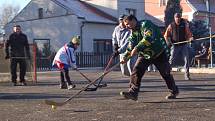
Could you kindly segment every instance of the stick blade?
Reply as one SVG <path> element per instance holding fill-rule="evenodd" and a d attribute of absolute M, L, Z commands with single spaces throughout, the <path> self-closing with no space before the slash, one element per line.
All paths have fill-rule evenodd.
<path fill-rule="evenodd" d="M 96 91 L 98 89 L 96 88 L 87 88 L 83 91 Z"/>
<path fill-rule="evenodd" d="M 100 85 L 97 84 L 96 86 L 100 87 L 98 88 L 107 87 L 107 83 L 103 83 L 105 84 L 98 84 Z"/>
<path fill-rule="evenodd" d="M 53 106 L 52 105 L 56 106 L 60 106 L 64 105 L 64 102 L 57 102 L 50 100 L 45 100 L 45 104 L 49 105 Z"/>
<path fill-rule="evenodd" d="M 97 91 L 98 88 L 107 87 L 107 86 L 106 82 L 105 84 L 100 84 L 95 86 L 97 87 L 93 88 L 87 88 L 83 91 Z"/>

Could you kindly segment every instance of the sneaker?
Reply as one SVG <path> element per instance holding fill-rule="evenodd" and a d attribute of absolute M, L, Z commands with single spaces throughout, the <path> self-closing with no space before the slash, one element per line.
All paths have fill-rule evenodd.
<path fill-rule="evenodd" d="M 75 88 L 77 86 L 74 84 L 70 84 L 72 85 L 68 85 L 68 90 Z"/>
<path fill-rule="evenodd" d="M 27 83 L 25 82 L 21 82 L 21 86 L 27 86 Z"/>
<path fill-rule="evenodd" d="M 191 80 L 191 78 L 189 77 L 185 77 L 185 80 Z"/>
<path fill-rule="evenodd" d="M 60 89 L 67 89 L 67 85 L 65 84 L 60 84 Z"/>
<path fill-rule="evenodd" d="M 17 83 L 16 82 L 12 82 L 12 86 L 17 86 Z"/>
<path fill-rule="evenodd" d="M 130 99 L 136 101 L 138 100 L 138 98 L 137 94 L 135 94 L 131 92 L 120 92 L 120 95 L 124 97 L 126 99 Z"/>
<path fill-rule="evenodd" d="M 172 94 L 174 93 L 171 93 L 164 98 L 169 99 L 176 99 L 176 97 L 178 94 L 179 93 Z"/>

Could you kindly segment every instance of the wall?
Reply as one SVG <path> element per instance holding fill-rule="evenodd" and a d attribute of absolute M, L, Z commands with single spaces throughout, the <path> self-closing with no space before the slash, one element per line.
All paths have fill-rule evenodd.
<path fill-rule="evenodd" d="M 77 20 L 77 16 L 73 15 L 68 15 L 70 16 L 63 16 L 54 18 L 42 19 L 35 20 L 31 21 L 19 22 L 16 24 L 20 24 L 24 33 L 28 36 L 29 42 L 30 43 L 34 42 L 33 41 L 33 39 L 50 39 L 51 41 L 51 46 L 56 49 L 58 49 L 70 40 L 72 36 L 77 35 L 77 34 L 80 35 L 80 22 L 78 18 Z M 12 32 L 12 28 L 13 22 L 6 27 L 6 33 L 9 34 Z"/>
<path fill-rule="evenodd" d="M 29 42 L 29 43 L 33 43 L 33 39 L 50 39 L 51 46 L 56 50 L 57 50 L 71 39 L 72 36 L 76 35 L 80 35 L 81 28 L 82 22 L 81 20 L 76 17 L 78 16 L 72 15 L 68 15 L 70 16 L 65 16 L 54 18 L 36 20 L 32 21 L 21 22 L 17 23 L 22 26 L 23 33 L 24 33 L 28 36 Z M 107 24 L 101 24 L 85 23 L 83 29 L 82 41 L 80 42 L 83 42 L 83 51 L 92 52 L 93 52 L 93 40 L 96 39 L 111 39 L 112 37 L 112 33 L 114 29 L 115 25 Z M 6 28 L 6 33 L 10 33 L 13 23 L 10 23 Z M 79 47 L 78 52 L 81 48 Z"/>
<path fill-rule="evenodd" d="M 127 14 L 125 9 L 128 8 L 136 9 L 136 15 L 138 19 L 144 19 L 145 13 L 145 7 L 144 0 L 117 0 L 118 2 L 118 15 L 123 14 Z"/>
<path fill-rule="evenodd" d="M 96 7 L 113 16 L 117 18 L 122 14 L 127 14 L 125 9 L 128 8 L 136 9 L 137 11 L 136 10 L 137 18 L 139 19 L 143 19 L 145 15 L 145 9 L 144 0 L 83 0 L 81 1 L 85 1 Z"/>
<path fill-rule="evenodd" d="M 160 5 L 159 2 L 161 0 L 145 0 L 146 7 L 145 8 L 146 13 L 148 13 L 153 16 L 154 16 L 159 19 L 163 21 L 164 21 L 164 17 L 165 15 L 164 10 L 165 12 L 166 5 Z M 183 11 L 183 17 L 189 20 L 192 20 L 193 18 L 193 14 L 194 12 L 188 4 L 187 4 L 186 0 L 181 0 L 181 4 Z"/>
<path fill-rule="evenodd" d="M 33 39 L 50 39 L 51 46 L 56 50 L 57 50 L 70 40 L 72 36 L 77 35 L 81 35 L 81 31 L 82 21 L 84 21 L 84 19 L 78 19 L 76 15 L 68 14 L 67 13 L 66 9 L 60 7 L 51 1 L 48 2 L 43 0 L 39 0 L 35 1 L 31 1 L 31 2 L 14 20 L 16 23 L 21 25 L 23 32 L 24 33 L 28 36 L 29 42 L 29 43 L 33 43 Z M 112 33 L 114 29 L 115 25 L 111 24 L 88 23 L 87 23 L 86 22 L 83 28 L 82 42 L 83 46 L 83 51 L 93 52 L 93 40 L 96 39 L 111 39 L 112 37 Z M 43 19 L 38 19 L 38 15 L 35 13 L 38 13 L 38 8 L 42 7 L 45 8 L 48 6 L 50 6 L 49 10 L 53 9 L 54 13 L 53 16 L 49 16 L 45 15 Z M 12 32 L 12 27 L 14 23 L 9 23 L 5 28 L 7 36 L 8 37 Z M 79 52 L 81 47 L 80 46 L 78 50 Z"/>
<path fill-rule="evenodd" d="M 43 14 L 44 18 L 48 17 L 59 16 L 67 14 L 67 13 L 66 9 L 63 8 L 56 4 L 50 0 L 32 0 L 18 15 L 13 21 L 15 22 L 16 21 L 23 21 L 35 19 L 39 19 L 38 16 L 38 10 L 39 8 L 43 8 Z"/>
<path fill-rule="evenodd" d="M 86 23 L 84 26 L 83 31 L 83 43 L 84 41 L 83 51 L 92 52 L 93 52 L 93 40 L 96 39 L 112 39 L 112 33 L 115 27 L 115 25 L 101 24 Z"/>

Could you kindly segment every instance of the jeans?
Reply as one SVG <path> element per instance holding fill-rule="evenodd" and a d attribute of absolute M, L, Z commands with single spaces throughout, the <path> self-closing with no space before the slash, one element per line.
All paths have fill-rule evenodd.
<path fill-rule="evenodd" d="M 129 59 L 127 63 L 123 64 L 120 64 L 120 66 L 122 74 L 126 76 L 130 76 L 132 72 L 134 66 L 137 59 L 137 55 L 134 56 L 130 59 Z M 120 54 L 120 63 L 123 59 L 124 55 L 122 54 Z"/>
<path fill-rule="evenodd" d="M 175 45 L 171 47 L 171 49 L 170 53 L 171 53 L 170 57 L 169 62 L 171 65 L 171 66 L 175 65 L 178 59 L 181 58 L 184 60 L 184 64 L 185 76 L 184 74 L 185 78 L 188 78 L 190 76 L 189 71 L 189 45 L 187 44 L 183 44 L 185 45 L 177 45 L 177 46 Z"/>
<path fill-rule="evenodd" d="M 141 85 L 141 80 L 147 69 L 149 65 L 154 64 L 160 73 L 160 74 L 165 81 L 167 86 L 167 87 L 171 93 L 175 94 L 178 93 L 178 89 L 176 85 L 173 77 L 171 73 L 170 74 L 171 68 L 171 67 L 168 61 L 168 59 L 165 53 L 163 52 L 161 55 L 154 59 L 149 59 L 151 60 L 145 59 L 143 58 L 145 57 L 138 57 L 138 58 L 133 69 L 132 76 L 131 74 L 130 81 L 130 89 L 128 90 L 134 90 L 132 91 L 138 93 Z"/>
<path fill-rule="evenodd" d="M 17 75 L 16 71 L 17 69 L 17 64 L 19 64 L 20 76 L 19 74 L 20 80 L 20 82 L 25 82 L 26 68 L 26 63 L 25 59 L 23 59 L 11 58 L 10 64 L 11 78 L 12 82 L 16 83 Z"/>
<path fill-rule="evenodd" d="M 64 70 L 60 72 L 61 84 L 66 84 L 64 77 L 65 75 L 66 80 L 68 84 L 68 85 L 72 85 L 72 83 L 70 79 L 69 72 L 69 70 L 68 69 L 64 69 Z"/>

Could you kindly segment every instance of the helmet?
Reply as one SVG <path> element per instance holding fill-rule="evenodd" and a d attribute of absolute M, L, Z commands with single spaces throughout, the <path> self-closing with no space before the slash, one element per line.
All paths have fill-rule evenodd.
<path fill-rule="evenodd" d="M 77 37 L 73 37 L 71 40 L 72 43 L 74 44 L 78 44 L 79 46 L 80 42 L 80 36 L 75 36 Z"/>

